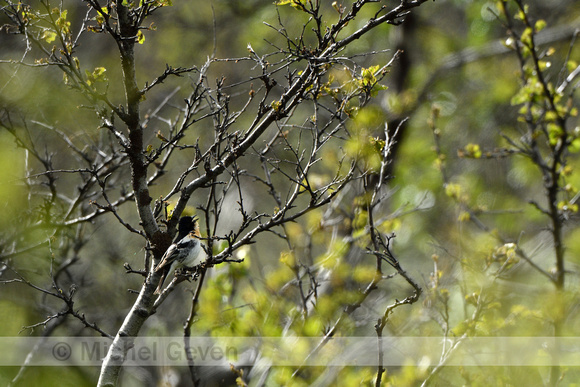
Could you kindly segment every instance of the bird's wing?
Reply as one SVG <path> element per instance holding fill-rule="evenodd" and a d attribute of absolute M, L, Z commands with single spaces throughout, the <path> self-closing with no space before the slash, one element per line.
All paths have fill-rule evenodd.
<path fill-rule="evenodd" d="M 192 238 L 190 239 L 188 239 L 184 238 L 175 245 L 177 245 L 177 249 L 182 249 L 191 248 L 197 244 L 198 242 L 197 240 Z"/>
<path fill-rule="evenodd" d="M 165 253 L 162 258 L 160 262 L 155 269 L 156 272 L 162 269 L 163 267 L 171 265 L 180 254 L 179 243 L 177 244 L 172 244 Z"/>

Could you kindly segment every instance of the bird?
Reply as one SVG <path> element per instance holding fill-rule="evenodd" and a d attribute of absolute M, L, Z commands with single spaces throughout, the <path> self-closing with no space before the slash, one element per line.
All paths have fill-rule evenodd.
<path fill-rule="evenodd" d="M 167 276 L 171 273 L 180 268 L 192 268 L 199 264 L 201 259 L 200 255 L 201 251 L 200 234 L 198 222 L 196 216 L 186 216 L 179 219 L 178 234 L 161 259 L 159 263 L 155 268 L 155 272 L 162 272 L 162 276 L 155 292 L 155 294 L 161 293 L 163 284 Z"/>

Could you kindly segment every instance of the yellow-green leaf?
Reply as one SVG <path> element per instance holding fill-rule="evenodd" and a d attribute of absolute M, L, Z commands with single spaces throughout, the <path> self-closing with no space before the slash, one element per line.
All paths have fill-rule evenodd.
<path fill-rule="evenodd" d="M 49 30 L 45 30 L 41 36 L 41 39 L 45 40 L 47 43 L 51 43 L 55 40 L 57 35 L 56 32 Z"/>
<path fill-rule="evenodd" d="M 539 19 L 535 24 L 535 31 L 538 32 L 542 30 L 546 27 L 546 23 L 545 20 Z"/>
<path fill-rule="evenodd" d="M 137 41 L 139 44 L 143 44 L 145 41 L 145 37 L 142 31 L 140 29 L 137 33 Z"/>

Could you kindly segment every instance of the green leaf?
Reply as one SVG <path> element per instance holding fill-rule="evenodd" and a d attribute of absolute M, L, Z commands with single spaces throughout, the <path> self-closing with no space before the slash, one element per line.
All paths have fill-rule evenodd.
<path fill-rule="evenodd" d="M 531 98 L 527 91 L 523 88 L 522 88 L 511 98 L 510 102 L 512 106 L 523 104 L 528 102 L 532 99 Z M 522 114 L 522 112 L 519 113 Z"/>
<path fill-rule="evenodd" d="M 137 33 L 137 42 L 140 44 L 144 44 L 145 41 L 145 37 L 142 31 L 140 29 Z"/>
<path fill-rule="evenodd" d="M 546 24 L 545 20 L 539 19 L 535 24 L 535 31 L 536 33 L 539 32 L 545 28 L 547 24 Z"/>
<path fill-rule="evenodd" d="M 277 5 L 291 5 L 293 8 L 298 9 L 303 9 L 305 6 L 307 0 L 280 0 L 274 3 Z"/>
<path fill-rule="evenodd" d="M 568 150 L 572 153 L 576 153 L 580 152 L 580 138 L 577 138 L 573 140 L 568 147 Z"/>
<path fill-rule="evenodd" d="M 564 132 L 560 126 L 554 123 L 549 123 L 547 126 L 548 133 L 549 137 L 549 143 L 552 145 L 556 145 L 558 141 L 564 134 Z"/>
<path fill-rule="evenodd" d="M 548 122 L 552 122 L 557 120 L 558 119 L 558 115 L 557 114 L 554 110 L 551 110 L 545 113 L 545 120 Z"/>
<path fill-rule="evenodd" d="M 477 144 L 470 143 L 466 145 L 464 149 L 465 153 L 463 155 L 466 157 L 477 158 L 475 159 L 481 158 L 482 154 L 482 152 L 479 145 Z"/>
<path fill-rule="evenodd" d="M 538 62 L 538 65 L 541 71 L 543 71 L 551 67 L 551 62 L 549 61 L 543 61 L 543 60 Z"/>
<path fill-rule="evenodd" d="M 87 70 L 85 70 L 85 74 L 87 78 L 87 84 L 90 86 L 97 82 L 103 82 L 107 81 L 106 72 L 106 68 L 104 67 L 98 67 L 94 69 L 92 73 Z"/>
<path fill-rule="evenodd" d="M 531 28 L 527 27 L 523 32 L 521 36 L 521 41 L 525 46 L 530 47 L 532 46 L 532 36 L 533 32 Z"/>
<path fill-rule="evenodd" d="M 471 218 L 471 216 L 469 212 L 467 211 L 461 211 L 459 215 L 458 216 L 457 220 L 460 222 L 466 222 L 470 220 Z"/>
<path fill-rule="evenodd" d="M 102 67 L 98 67 L 93 71 L 93 75 L 95 76 L 95 78 L 101 77 L 106 71 L 106 68 Z"/>
<path fill-rule="evenodd" d="M 42 32 L 41 39 L 45 40 L 47 43 L 51 43 L 55 40 L 57 35 L 56 32 L 50 30 L 46 30 Z"/>
<path fill-rule="evenodd" d="M 460 196 L 462 192 L 461 187 L 459 184 L 455 184 L 451 183 L 445 186 L 445 191 L 446 195 L 452 198 L 458 199 Z"/>
<path fill-rule="evenodd" d="M 282 103 L 279 101 L 272 101 L 271 106 L 272 107 L 274 111 L 278 112 L 280 110 Z"/>

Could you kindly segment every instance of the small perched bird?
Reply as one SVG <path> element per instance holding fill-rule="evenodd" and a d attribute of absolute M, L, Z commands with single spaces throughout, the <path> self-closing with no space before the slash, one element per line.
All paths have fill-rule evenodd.
<path fill-rule="evenodd" d="M 155 268 L 155 272 L 163 271 L 159 284 L 155 292 L 156 295 L 161 292 L 163 284 L 167 276 L 176 270 L 183 267 L 188 268 L 192 268 L 200 263 L 200 253 L 201 251 L 199 226 L 196 217 L 185 216 L 180 219 L 178 227 L 178 234 L 171 246 L 167 249 L 160 262 Z"/>

